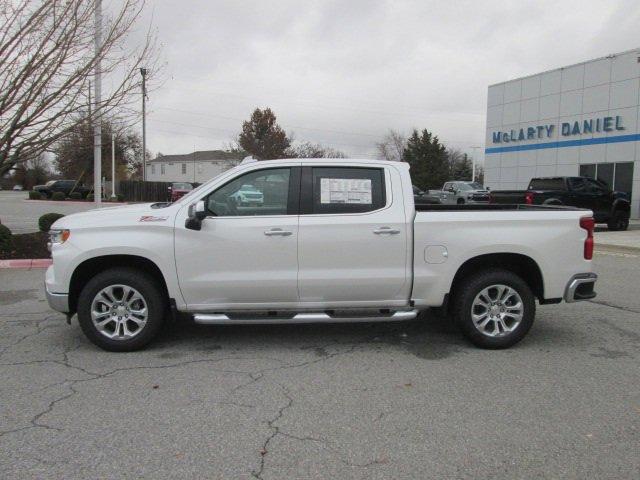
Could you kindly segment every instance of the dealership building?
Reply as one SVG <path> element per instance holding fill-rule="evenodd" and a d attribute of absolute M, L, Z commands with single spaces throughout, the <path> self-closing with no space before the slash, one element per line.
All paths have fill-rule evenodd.
<path fill-rule="evenodd" d="M 639 218 L 640 204 L 640 48 L 621 53 L 493 85 L 488 88 L 487 124 L 485 150 L 485 185 L 493 189 L 525 189 L 532 177 L 569 176 L 588 176 L 602 180 L 613 189 L 628 192 L 631 198 L 632 218 Z"/>

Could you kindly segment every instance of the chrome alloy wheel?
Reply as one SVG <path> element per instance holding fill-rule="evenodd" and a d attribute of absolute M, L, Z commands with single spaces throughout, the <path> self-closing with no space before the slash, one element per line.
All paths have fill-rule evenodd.
<path fill-rule="evenodd" d="M 91 305 L 91 318 L 96 329 L 103 335 L 112 340 L 128 340 L 136 336 L 143 330 L 148 318 L 148 309 L 144 297 L 135 289 L 126 285 L 117 284 L 108 286 L 99 291 L 94 298 Z"/>
<path fill-rule="evenodd" d="M 477 330 L 483 334 L 492 337 L 501 337 L 507 335 L 515 330 L 520 324 L 523 318 L 524 310 L 523 302 L 519 294 L 513 288 L 501 284 L 497 284 L 484 288 L 474 299 L 471 312 L 473 323 Z"/>

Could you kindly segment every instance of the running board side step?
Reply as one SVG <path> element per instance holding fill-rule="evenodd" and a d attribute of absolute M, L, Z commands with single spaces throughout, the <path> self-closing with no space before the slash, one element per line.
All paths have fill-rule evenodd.
<path fill-rule="evenodd" d="M 418 314 L 418 309 L 397 311 L 389 315 L 359 316 L 352 316 L 335 317 L 323 312 L 321 313 L 298 313 L 290 318 L 271 318 L 267 317 L 252 319 L 235 319 L 231 318 L 225 314 L 195 314 L 193 317 L 195 322 L 199 324 L 212 325 L 228 325 L 253 324 L 257 325 L 274 324 L 294 324 L 317 323 L 334 323 L 367 322 L 384 322 L 405 321 L 415 319 Z"/>

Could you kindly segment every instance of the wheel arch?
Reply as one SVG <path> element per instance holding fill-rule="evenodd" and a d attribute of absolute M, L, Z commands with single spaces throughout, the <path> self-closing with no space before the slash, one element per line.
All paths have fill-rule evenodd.
<path fill-rule="evenodd" d="M 499 268 L 510 271 L 523 279 L 531 289 L 534 295 L 540 302 L 544 302 L 544 283 L 541 269 L 535 260 L 528 256 L 523 254 L 513 253 L 492 253 L 477 256 L 467 260 L 459 267 L 452 282 L 450 293 L 455 294 L 456 289 L 463 279 L 481 270 L 489 268 Z"/>
<path fill-rule="evenodd" d="M 169 298 L 167 283 L 161 270 L 153 261 L 141 256 L 136 255 L 116 254 L 93 257 L 84 261 L 77 266 L 72 274 L 69 286 L 69 308 L 71 313 L 75 313 L 77 309 L 78 298 L 83 287 L 93 276 L 107 269 L 121 267 L 131 268 L 143 271 L 148 274 L 158 282 L 166 298 Z"/>

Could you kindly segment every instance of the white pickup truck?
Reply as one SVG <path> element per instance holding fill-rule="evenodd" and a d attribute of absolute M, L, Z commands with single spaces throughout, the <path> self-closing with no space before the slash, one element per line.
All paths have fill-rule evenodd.
<path fill-rule="evenodd" d="M 427 307 L 445 307 L 464 334 L 473 343 L 484 348 L 505 348 L 521 340 L 532 326 L 537 301 L 543 304 L 593 299 L 596 276 L 592 271 L 593 223 L 590 211 L 561 207 L 501 205 L 414 205 L 410 172 L 406 163 L 366 160 L 290 159 L 241 163 L 170 204 L 141 204 L 96 210 L 65 216 L 52 226 L 50 247 L 54 264 L 46 271 L 46 294 L 51 307 L 72 317 L 76 312 L 83 332 L 99 347 L 117 352 L 142 348 L 154 338 L 166 318 L 190 316 L 196 322 L 206 324 L 233 324 L 382 321 L 411 320 Z M 249 184 L 262 194 L 262 202 L 245 205 L 236 201 L 236 191 Z"/>

